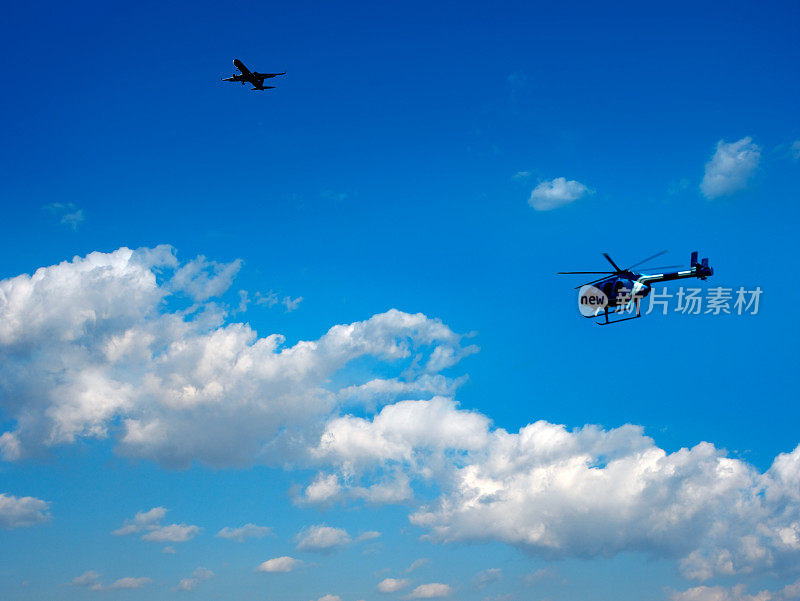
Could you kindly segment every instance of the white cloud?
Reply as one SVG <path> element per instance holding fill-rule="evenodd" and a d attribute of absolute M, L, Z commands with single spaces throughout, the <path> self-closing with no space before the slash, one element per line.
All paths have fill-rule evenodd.
<path fill-rule="evenodd" d="M 465 376 L 453 379 L 445 377 L 439 374 L 424 374 L 410 381 L 405 381 L 398 378 L 384 379 L 376 378 L 364 384 L 349 386 L 340 390 L 338 396 L 345 403 L 355 403 L 373 411 L 377 406 L 391 402 L 402 396 L 402 400 L 417 399 L 426 396 L 442 396 L 453 397 L 458 387 L 468 380 Z"/>
<path fill-rule="evenodd" d="M 359 499 L 371 503 L 398 503 L 406 501 L 413 496 L 409 473 L 429 479 L 449 465 L 446 455 L 453 452 L 462 453 L 481 449 L 487 444 L 489 419 L 477 412 L 458 411 L 456 401 L 442 397 L 435 397 L 430 400 L 414 401 L 402 401 L 385 407 L 372 419 L 349 416 L 331 419 L 312 454 L 317 460 L 331 464 L 341 470 L 342 478 L 335 474 L 319 474 L 304 492 L 301 500 L 305 502 L 329 503 L 335 500 Z M 366 476 L 363 486 L 358 476 L 363 472 Z"/>
<path fill-rule="evenodd" d="M 316 601 L 342 601 L 340 597 L 338 595 L 328 594 L 327 594 L 322 597 L 321 597 Z"/>
<path fill-rule="evenodd" d="M 430 583 L 418 586 L 411 592 L 408 598 L 415 599 L 422 599 L 441 598 L 446 597 L 452 594 L 453 590 L 449 585 L 440 583 Z"/>
<path fill-rule="evenodd" d="M 741 460 L 731 458 L 708 442 L 667 454 L 633 424 L 609 430 L 590 425 L 573 431 L 541 420 L 513 433 L 493 428 L 485 416 L 460 409 L 452 399 L 435 398 L 428 401 L 404 401 L 386 406 L 372 418 L 349 416 L 331 419 L 313 453 L 336 468 L 333 473 L 317 477 L 340 499 L 357 499 L 362 492 L 393 478 L 420 479 L 438 484 L 442 496 L 412 514 L 411 522 L 427 530 L 426 539 L 438 542 L 502 541 L 543 557 L 594 557 L 634 551 L 678 559 L 683 573 L 701 581 L 713 576 L 755 572 L 788 571 L 800 558 L 800 447 L 777 458 L 770 470 L 762 474 Z"/>
<path fill-rule="evenodd" d="M 199 256 L 178 269 L 173 276 L 171 283 L 173 290 L 185 292 L 189 297 L 198 302 L 206 301 L 210 298 L 221 296 L 231 285 L 235 277 L 241 268 L 242 261 L 238 259 L 229 263 L 218 263 L 214 261 L 207 261 L 204 256 Z"/>
<path fill-rule="evenodd" d="M 356 542 L 364 542 L 378 539 L 383 535 L 377 531 L 366 531 L 361 534 L 356 538 Z"/>
<path fill-rule="evenodd" d="M 7 529 L 29 527 L 50 520 L 49 506 L 48 502 L 32 497 L 18 497 L 4 493 L 0 493 L 0 528 Z"/>
<path fill-rule="evenodd" d="M 76 231 L 78 227 L 85 219 L 85 215 L 83 209 L 78 209 L 74 203 L 63 203 L 55 202 L 44 206 L 43 208 L 59 218 L 61 224 L 65 225 L 74 231 Z"/>
<path fill-rule="evenodd" d="M 256 304 L 261 305 L 265 305 L 271 307 L 275 305 L 279 302 L 277 293 L 270 291 L 267 293 L 256 292 L 255 299 L 256 297 Z"/>
<path fill-rule="evenodd" d="M 299 503 L 304 503 L 321 505 L 328 504 L 333 501 L 342 499 L 343 488 L 340 484 L 337 474 L 318 474 L 315 478 L 305 489 L 302 496 L 295 500 Z"/>
<path fill-rule="evenodd" d="M 721 586 L 699 586 L 680 592 L 674 592 L 672 595 L 672 601 L 778 601 L 778 599 L 789 599 L 783 595 L 779 594 L 775 596 L 766 589 L 756 594 L 748 594 L 744 585 L 740 584 L 729 588 Z"/>
<path fill-rule="evenodd" d="M 194 590 L 199 583 L 203 581 L 208 580 L 214 576 L 214 574 L 210 569 L 202 567 L 197 567 L 190 577 L 181 579 L 176 589 L 188 592 Z"/>
<path fill-rule="evenodd" d="M 749 136 L 735 142 L 727 143 L 721 140 L 717 143 L 716 150 L 710 161 L 705 165 L 705 174 L 700 186 L 701 192 L 709 199 L 732 194 L 744 188 L 748 180 L 758 166 L 761 153 L 760 147 L 752 142 Z"/>
<path fill-rule="evenodd" d="M 302 566 L 303 562 L 297 559 L 287 556 L 273 558 L 263 562 L 258 566 L 257 571 L 272 573 L 283 573 L 290 572 Z"/>
<path fill-rule="evenodd" d="M 81 575 L 77 577 L 72 580 L 72 584 L 76 586 L 90 586 L 98 581 L 100 577 L 98 573 L 92 570 L 90 570 L 85 572 Z"/>
<path fill-rule="evenodd" d="M 502 570 L 498 568 L 489 568 L 478 573 L 472 581 L 476 588 L 481 589 L 502 579 Z"/>
<path fill-rule="evenodd" d="M 152 582 L 152 579 L 145 577 L 124 577 L 119 579 L 108 585 L 103 585 L 100 579 L 100 574 L 90 569 L 72 580 L 71 584 L 75 586 L 81 586 L 96 591 L 104 591 L 124 589 L 136 589 L 141 588 Z"/>
<path fill-rule="evenodd" d="M 384 593 L 391 593 L 399 591 L 408 586 L 410 582 L 408 579 L 404 579 L 386 578 L 377 585 L 377 591 Z"/>
<path fill-rule="evenodd" d="M 446 492 L 436 503 L 413 514 L 412 522 L 429 530 L 428 538 L 439 541 L 500 540 L 546 557 L 594 557 L 635 550 L 663 556 L 681 557 L 681 568 L 686 575 L 703 580 L 715 574 L 728 574 L 785 567 L 797 560 L 800 543 L 800 504 L 796 487 L 800 449 L 777 458 L 772 468 L 763 476 L 742 461 L 728 458 L 709 442 L 668 454 L 643 435 L 640 427 L 628 426 L 606 431 L 590 425 L 573 432 L 546 422 L 536 422 L 513 435 L 497 429 L 486 449 L 452 472 Z"/>
<path fill-rule="evenodd" d="M 430 560 L 426 558 L 420 558 L 413 561 L 409 567 L 405 571 L 406 573 L 410 573 L 430 563 Z"/>
<path fill-rule="evenodd" d="M 393 310 L 356 323 L 335 326 L 319 338 L 282 348 L 284 338 L 277 333 L 261 338 L 245 323 L 224 324 L 225 312 L 208 296 L 224 292 L 241 263 L 219 264 L 201 257 L 181 267 L 170 246 L 151 249 L 120 249 L 112 253 L 96 253 L 0 281 L 0 409 L 16 426 L 0 436 L 0 449 L 7 460 L 14 460 L 81 439 L 116 437 L 116 451 L 127 456 L 150 459 L 172 468 L 185 468 L 195 460 L 216 467 L 262 463 L 281 464 L 303 460 L 310 441 L 317 438 L 328 416 L 337 414 L 342 401 L 331 383 L 355 358 L 371 358 L 378 373 L 397 368 L 411 387 L 418 378 L 431 376 L 473 350 L 460 348 L 461 338 L 437 320 Z M 338 378 L 355 387 L 376 379 L 374 374 L 362 373 L 360 378 Z M 182 290 L 200 304 L 180 308 Z"/>
<path fill-rule="evenodd" d="M 315 467 L 318 475 L 301 493 L 302 502 L 350 501 L 381 503 L 410 500 L 416 481 L 433 494 L 410 518 L 432 542 L 501 541 L 544 557 L 594 557 L 634 551 L 677 560 L 685 575 L 700 580 L 737 574 L 787 573 L 800 563 L 800 448 L 779 456 L 765 473 L 706 442 L 668 454 L 634 424 L 607 430 L 594 425 L 572 430 L 540 420 L 513 432 L 493 427 L 487 415 L 460 409 L 453 396 L 454 380 L 435 381 L 440 371 L 475 350 L 439 320 L 392 310 L 355 323 L 333 326 L 323 336 L 284 348 L 280 334 L 260 338 L 244 323 L 225 324 L 225 314 L 214 301 L 177 309 L 173 279 L 181 268 L 170 247 L 95 253 L 0 282 L 0 410 L 15 426 L 0 439 L 7 460 L 80 439 L 115 437 L 119 453 L 182 468 L 196 461 L 220 467 L 261 463 Z M 166 510 L 158 507 L 136 515 L 115 532 L 171 542 L 190 539 L 200 528 L 183 524 L 162 525 Z M 346 530 L 314 525 L 298 534 L 298 550 L 332 551 L 352 542 Z M 366 391 L 356 415 L 341 415 L 344 408 L 359 401 L 359 391 Z M 357 372 L 346 369 L 354 359 L 363 359 Z M 425 398 L 394 400 L 405 394 L 419 394 Z M 184 274 L 183 288 L 195 279 Z"/>
<path fill-rule="evenodd" d="M 243 526 L 236 528 L 225 527 L 218 532 L 216 537 L 234 540 L 238 542 L 242 542 L 248 538 L 263 538 L 271 533 L 271 528 L 248 523 Z"/>
<path fill-rule="evenodd" d="M 185 542 L 192 539 L 200 530 L 199 526 L 182 524 L 169 524 L 171 525 L 162 526 L 148 532 L 142 536 L 142 540 L 154 542 Z"/>
<path fill-rule="evenodd" d="M 282 302 L 286 308 L 286 312 L 292 312 L 296 310 L 299 306 L 299 304 L 305 299 L 301 296 L 293 299 L 289 296 L 285 296 Z"/>
<path fill-rule="evenodd" d="M 163 507 L 158 506 L 146 511 L 138 512 L 132 519 L 126 520 L 123 526 L 118 529 L 111 533 L 118 536 L 127 535 L 144 531 L 156 529 L 164 518 L 167 510 Z"/>
<path fill-rule="evenodd" d="M 147 511 L 139 512 L 132 519 L 126 520 L 122 527 L 112 532 L 113 535 L 122 536 L 144 532 L 141 538 L 146 541 L 165 543 L 187 542 L 202 530 L 197 525 L 175 524 L 164 525 L 160 523 L 165 517 L 167 510 L 162 507 L 156 507 Z"/>
<path fill-rule="evenodd" d="M 316 456 L 343 467 L 348 471 L 390 461 L 412 463 L 430 453 L 442 453 L 445 449 L 476 450 L 483 448 L 487 444 L 489 419 L 477 412 L 461 411 L 456 410 L 457 404 L 453 400 L 442 397 L 435 397 L 429 401 L 403 401 L 383 407 L 378 415 L 371 420 L 349 416 L 334 419 L 329 422 L 314 452 Z"/>
<path fill-rule="evenodd" d="M 77 230 L 78 226 L 85 220 L 85 216 L 82 208 L 77 210 L 69 213 L 64 214 L 61 218 L 61 223 L 67 226 L 73 230 L 73 231 Z"/>
<path fill-rule="evenodd" d="M 117 580 L 107 587 L 108 590 L 127 589 L 136 589 L 141 588 L 152 582 L 152 579 L 145 577 L 125 577 Z"/>
<path fill-rule="evenodd" d="M 536 210 L 543 211 L 554 209 L 577 200 L 593 192 L 586 185 L 574 180 L 568 180 L 563 177 L 554 178 L 556 179 L 543 181 L 536 186 L 532 192 L 529 201 L 530 206 Z"/>
<path fill-rule="evenodd" d="M 344 546 L 348 545 L 351 541 L 351 537 L 344 529 L 325 526 L 326 525 L 315 525 L 304 529 L 296 535 L 297 549 L 301 551 L 307 551 L 323 553 L 329 553 L 339 549 Z"/>

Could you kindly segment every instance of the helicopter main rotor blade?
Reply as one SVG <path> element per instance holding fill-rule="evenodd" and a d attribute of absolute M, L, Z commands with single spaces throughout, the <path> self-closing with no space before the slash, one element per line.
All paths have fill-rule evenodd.
<path fill-rule="evenodd" d="M 620 272 L 624 270 L 620 269 L 618 265 L 612 260 L 608 254 L 604 252 L 603 255 L 609 262 L 614 268 L 616 272 Z"/>
<path fill-rule="evenodd" d="M 588 285 L 590 285 L 609 279 L 609 278 L 608 274 L 607 276 L 588 282 L 587 282 L 575 287 L 576 290 Z M 613 273 L 609 275 L 614 275 Z"/>
<path fill-rule="evenodd" d="M 645 271 L 650 271 L 663 269 L 667 269 L 680 268 L 684 266 L 682 265 L 671 265 L 669 266 L 664 266 L 652 267 L 654 266 L 646 267 L 639 268 Z"/>
<path fill-rule="evenodd" d="M 569 272 L 557 272 L 557 274 L 613 274 L 617 272 L 605 271 L 571 271 Z"/>
<path fill-rule="evenodd" d="M 645 263 L 668 252 L 669 251 L 665 250 L 657 253 L 632 265 L 627 268 L 627 270 L 629 270 Z"/>

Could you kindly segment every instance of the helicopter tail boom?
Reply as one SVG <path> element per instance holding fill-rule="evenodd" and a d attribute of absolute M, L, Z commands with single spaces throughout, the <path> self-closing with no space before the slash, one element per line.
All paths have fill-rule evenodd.
<path fill-rule="evenodd" d="M 689 278 L 696 278 L 704 280 L 715 272 L 709 264 L 709 260 L 707 257 L 698 262 L 698 251 L 691 252 L 690 265 L 690 269 L 675 272 L 647 275 L 643 275 L 639 277 L 638 281 L 643 283 L 650 284 L 655 282 Z"/>

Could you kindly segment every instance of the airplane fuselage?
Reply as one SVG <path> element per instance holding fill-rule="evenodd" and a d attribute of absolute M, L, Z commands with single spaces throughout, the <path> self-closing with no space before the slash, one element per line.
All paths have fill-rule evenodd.
<path fill-rule="evenodd" d="M 248 83 L 252 85 L 254 90 L 265 90 L 274 88 L 274 86 L 264 86 L 264 80 L 268 78 L 272 78 L 278 75 L 283 75 L 286 73 L 266 73 L 252 72 L 245 66 L 243 62 L 238 59 L 234 59 L 233 63 L 240 74 L 235 74 L 228 78 L 223 78 L 223 81 L 234 82 L 238 82 L 242 84 Z"/>
<path fill-rule="evenodd" d="M 233 62 L 234 65 L 246 79 L 241 82 L 244 84 L 245 80 L 251 83 L 254 83 L 254 78 L 252 74 L 246 66 L 238 59 L 234 59 Z"/>

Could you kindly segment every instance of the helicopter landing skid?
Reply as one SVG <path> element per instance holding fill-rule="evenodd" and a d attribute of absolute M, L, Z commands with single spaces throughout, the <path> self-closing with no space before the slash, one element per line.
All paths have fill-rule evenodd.
<path fill-rule="evenodd" d="M 614 320 L 609 320 L 609 315 L 614 313 L 618 313 L 623 309 L 621 307 L 609 312 L 608 307 L 605 308 L 604 316 L 605 320 L 604 322 L 600 321 L 595 323 L 602 326 L 614 324 L 635 319 L 642 317 L 640 311 L 640 303 L 638 299 L 634 301 L 636 304 L 636 315 L 632 317 L 623 318 Z"/>

